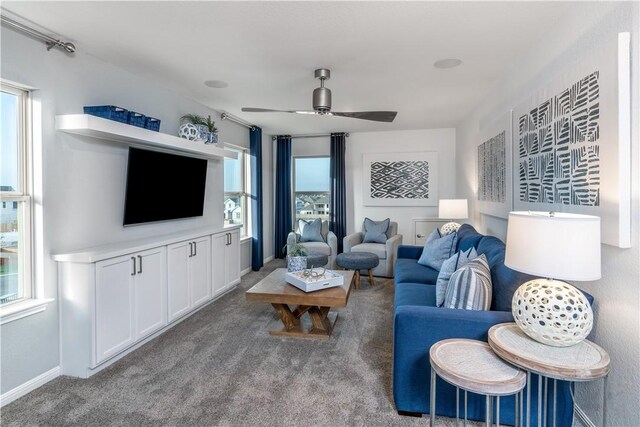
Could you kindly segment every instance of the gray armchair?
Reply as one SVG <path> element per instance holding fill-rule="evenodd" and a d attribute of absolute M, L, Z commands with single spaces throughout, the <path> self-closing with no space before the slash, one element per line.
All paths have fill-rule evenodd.
<path fill-rule="evenodd" d="M 296 222 L 296 231 L 288 233 L 287 242 L 287 253 L 289 252 L 291 247 L 297 243 L 299 243 L 303 246 L 310 252 L 320 253 L 328 256 L 328 263 L 324 266 L 329 269 L 335 269 L 335 259 L 337 255 L 337 238 L 335 234 L 328 229 L 328 221 L 322 221 L 321 235 L 324 240 L 323 242 L 300 242 L 300 233 Z"/>
<path fill-rule="evenodd" d="M 378 266 L 373 271 L 373 276 L 384 277 L 394 277 L 394 264 L 396 259 L 398 247 L 402 244 L 402 235 L 397 234 L 397 222 L 390 222 L 386 235 L 387 239 L 386 243 L 362 243 L 364 238 L 364 222 L 362 232 L 357 232 L 344 237 L 343 242 L 343 252 L 368 252 L 376 254 L 379 258 L 380 262 Z"/>

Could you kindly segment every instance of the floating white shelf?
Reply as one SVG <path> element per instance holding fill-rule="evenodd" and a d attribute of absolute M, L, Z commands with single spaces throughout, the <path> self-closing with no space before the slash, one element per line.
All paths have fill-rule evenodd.
<path fill-rule="evenodd" d="M 188 140 L 167 134 L 157 132 L 130 125 L 85 114 L 73 114 L 71 115 L 58 115 L 55 119 L 56 130 L 68 133 L 82 135 L 105 140 L 127 144 L 140 144 L 148 146 L 167 149 L 209 158 L 237 158 L 237 152 L 202 143 Z"/>

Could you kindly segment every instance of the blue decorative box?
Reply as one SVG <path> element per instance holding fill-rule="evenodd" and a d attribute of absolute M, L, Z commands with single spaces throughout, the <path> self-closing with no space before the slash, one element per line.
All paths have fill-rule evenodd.
<path fill-rule="evenodd" d="M 161 120 L 151 117 L 147 116 L 145 122 L 145 126 L 144 126 L 146 129 L 158 132 L 160 128 L 160 126 Z"/>
<path fill-rule="evenodd" d="M 111 120 L 124 123 L 128 122 L 129 115 L 129 111 L 123 108 L 111 105 L 105 105 L 101 106 L 83 106 L 84 113 Z"/>
<path fill-rule="evenodd" d="M 129 115 L 127 123 L 135 126 L 145 128 L 146 116 L 137 112 L 129 111 Z"/>

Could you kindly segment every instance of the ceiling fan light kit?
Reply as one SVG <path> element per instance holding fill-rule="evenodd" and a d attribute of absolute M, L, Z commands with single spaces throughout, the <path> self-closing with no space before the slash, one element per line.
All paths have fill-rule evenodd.
<path fill-rule="evenodd" d="M 246 107 L 241 108 L 243 112 L 279 112 L 299 114 L 325 115 L 360 119 L 373 121 L 386 122 L 393 122 L 397 114 L 395 111 L 372 111 L 350 112 L 331 112 L 332 97 L 331 90 L 324 86 L 324 81 L 330 79 L 330 69 L 319 68 L 314 71 L 314 76 L 320 80 L 320 87 L 315 89 L 314 88 L 312 101 L 313 111 L 287 110 L 280 110 L 260 108 Z"/>

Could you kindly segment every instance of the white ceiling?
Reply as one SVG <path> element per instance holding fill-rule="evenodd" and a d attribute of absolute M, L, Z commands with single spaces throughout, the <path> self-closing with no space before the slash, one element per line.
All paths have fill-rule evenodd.
<path fill-rule="evenodd" d="M 587 5 L 566 2 L 183 2 L 13 2 L 3 1 L 4 8 L 74 42 L 77 48 L 139 75 L 154 79 L 160 84 L 220 111 L 225 111 L 261 126 L 268 133 L 309 133 L 339 131 L 372 131 L 447 127 L 454 126 L 472 111 L 512 64 L 574 8 Z M 244 113 L 239 109 L 244 106 L 280 109 L 311 109 L 311 94 L 319 82 L 313 78 L 314 69 L 322 67 L 330 68 L 333 76 L 326 84 L 333 91 L 333 111 L 394 110 L 399 112 L 395 122 L 391 124 L 344 118 L 270 113 Z M 433 62 L 445 58 L 459 58 L 464 62 L 460 67 L 447 70 L 433 68 Z M 205 80 L 225 80 L 230 86 L 224 89 L 213 89 L 204 85 Z"/>

